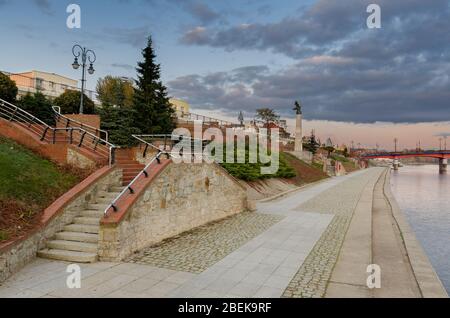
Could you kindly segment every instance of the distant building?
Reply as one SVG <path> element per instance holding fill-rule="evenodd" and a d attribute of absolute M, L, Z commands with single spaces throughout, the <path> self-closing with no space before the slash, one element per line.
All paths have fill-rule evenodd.
<path fill-rule="evenodd" d="M 279 120 L 279 124 L 280 128 L 284 129 L 286 132 L 288 128 L 287 124 L 287 121 L 285 120 Z"/>
<path fill-rule="evenodd" d="M 57 74 L 38 71 L 33 71 L 15 74 L 11 74 L 10 77 L 13 81 L 15 81 L 18 88 L 18 95 L 21 96 L 25 95 L 28 93 L 33 93 L 40 92 L 44 95 L 50 98 L 55 98 L 62 94 L 68 89 L 78 89 L 78 81 Z"/>
<path fill-rule="evenodd" d="M 75 90 L 79 91 L 78 85 L 78 81 L 58 74 L 33 70 L 33 71 L 18 73 L 14 73 L 2 72 L 8 76 L 15 82 L 18 89 L 18 98 L 29 93 L 33 94 L 39 92 L 41 93 L 51 100 L 61 95 L 67 90 Z M 95 91 L 85 90 L 85 95 L 87 96 L 97 104 L 97 97 Z"/>
<path fill-rule="evenodd" d="M 325 147 L 330 147 L 330 148 L 334 147 L 334 145 L 331 139 L 332 138 L 329 138 L 326 140 Z"/>
<path fill-rule="evenodd" d="M 176 113 L 177 117 L 181 118 L 186 114 L 190 112 L 190 105 L 186 102 L 182 100 L 178 99 L 170 99 L 169 101 L 171 104 Z"/>

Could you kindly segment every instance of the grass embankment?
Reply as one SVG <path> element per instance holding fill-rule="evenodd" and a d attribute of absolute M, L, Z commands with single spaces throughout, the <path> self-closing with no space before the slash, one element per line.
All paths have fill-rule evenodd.
<path fill-rule="evenodd" d="M 287 179 L 296 177 L 296 171 L 292 167 L 288 165 L 284 153 L 280 153 L 279 163 L 279 167 L 278 171 L 274 174 L 261 174 L 261 168 L 265 166 L 270 166 L 270 164 L 253 163 L 249 163 L 248 156 L 248 151 L 246 154 L 246 163 L 225 163 L 221 164 L 231 175 L 239 179 L 246 181 L 254 181 L 267 179 L 274 178 L 287 178 Z"/>
<path fill-rule="evenodd" d="M 302 185 L 320 180 L 326 178 L 326 174 L 322 172 L 322 167 L 320 167 L 309 165 L 295 157 L 287 153 L 281 152 L 279 155 L 279 170 L 274 174 L 261 174 L 261 168 L 265 166 L 270 166 L 270 164 L 252 163 L 248 163 L 249 159 L 248 149 L 246 152 L 246 163 L 233 163 L 235 164 L 223 163 L 222 165 L 230 174 L 239 179 L 249 182 L 270 179 L 276 178 L 279 179 L 287 179 L 295 185 Z"/>
<path fill-rule="evenodd" d="M 40 214 L 59 197 L 88 175 L 90 171 L 85 171 L 71 168 L 58 166 L 27 149 L 7 139 L 0 137 L 0 242 L 2 242 L 13 239 L 24 234 L 38 224 Z"/>
<path fill-rule="evenodd" d="M 343 156 L 333 154 L 333 155 L 330 156 L 333 160 L 341 162 L 345 169 L 347 173 L 353 172 L 360 169 L 356 167 L 354 162 Z"/>
<path fill-rule="evenodd" d="M 290 154 L 284 152 L 284 157 L 288 165 L 294 169 L 296 173 L 296 177 L 292 178 L 292 180 L 296 185 L 301 186 L 306 184 L 316 182 L 328 178 L 327 174 L 323 172 L 323 166 L 320 164 L 314 163 L 310 165 Z"/>

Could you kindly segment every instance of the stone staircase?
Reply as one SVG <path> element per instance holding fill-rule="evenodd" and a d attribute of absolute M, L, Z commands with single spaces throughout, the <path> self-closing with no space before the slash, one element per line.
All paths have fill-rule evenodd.
<path fill-rule="evenodd" d="M 85 210 L 81 211 L 79 215 L 75 218 L 73 223 L 65 226 L 63 231 L 56 234 L 54 240 L 48 241 L 46 248 L 38 252 L 39 257 L 63 261 L 83 263 L 89 263 L 97 261 L 98 255 L 98 238 L 100 220 L 103 216 L 105 210 L 118 195 L 122 191 L 122 187 L 114 187 L 108 192 L 100 192 L 98 196 L 95 204 L 89 204 Z"/>
<path fill-rule="evenodd" d="M 132 154 L 128 151 L 118 151 L 115 158 L 117 166 L 123 170 L 123 174 L 122 185 L 125 186 L 129 185 L 132 180 L 145 168 L 145 165 L 140 163 L 132 158 Z"/>

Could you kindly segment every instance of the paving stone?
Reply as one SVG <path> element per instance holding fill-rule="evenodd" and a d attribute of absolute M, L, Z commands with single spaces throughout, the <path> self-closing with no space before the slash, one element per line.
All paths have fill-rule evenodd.
<path fill-rule="evenodd" d="M 166 268 L 174 270 L 195 273 L 201 273 L 243 245 L 283 219 L 284 217 L 250 212 L 245 212 L 218 222 L 199 228 L 187 233 L 183 234 L 176 238 L 168 240 L 157 246 L 153 246 L 145 249 L 127 259 L 126 262 L 138 264 L 143 264 Z M 236 263 L 240 257 L 250 257 L 253 261 L 257 262 L 263 259 L 266 253 L 251 255 L 243 252 L 236 255 Z M 233 267 L 231 263 L 226 266 Z"/>

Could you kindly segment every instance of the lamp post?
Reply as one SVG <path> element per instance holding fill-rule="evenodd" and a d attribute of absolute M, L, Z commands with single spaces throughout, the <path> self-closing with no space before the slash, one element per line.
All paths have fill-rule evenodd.
<path fill-rule="evenodd" d="M 397 148 L 398 140 L 396 137 L 394 140 L 394 146 L 395 144 L 394 149 L 395 149 L 395 153 L 397 153 Z"/>
<path fill-rule="evenodd" d="M 81 92 L 80 105 L 80 109 L 79 113 L 83 115 L 84 107 L 83 103 L 84 97 L 84 93 L 86 78 L 86 71 L 87 61 L 90 65 L 87 72 L 91 75 L 94 74 L 95 70 L 93 66 L 96 60 L 95 52 L 91 50 L 77 44 L 72 47 L 72 52 L 75 58 L 72 65 L 73 69 L 77 70 L 82 65 L 82 83 Z M 80 66 L 79 59 L 81 56 L 81 64 Z"/>

